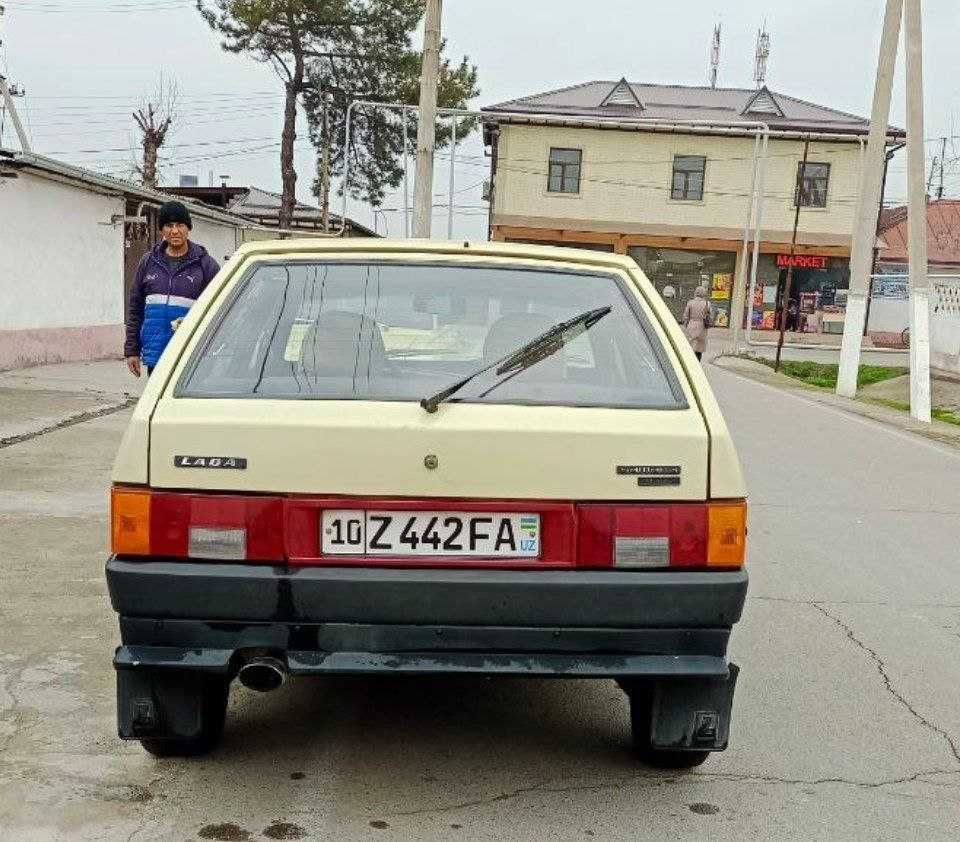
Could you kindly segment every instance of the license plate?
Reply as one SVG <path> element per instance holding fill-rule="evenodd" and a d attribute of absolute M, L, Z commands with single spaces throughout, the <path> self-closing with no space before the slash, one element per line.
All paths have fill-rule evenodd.
<path fill-rule="evenodd" d="M 322 515 L 321 546 L 323 555 L 408 556 L 464 556 L 506 558 L 539 557 L 541 548 L 539 514 L 488 512 L 480 513 L 440 511 L 435 512 L 351 510 L 325 510 Z"/>

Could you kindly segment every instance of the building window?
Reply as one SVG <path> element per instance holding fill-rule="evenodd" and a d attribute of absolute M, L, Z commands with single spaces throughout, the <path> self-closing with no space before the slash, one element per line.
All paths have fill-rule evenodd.
<path fill-rule="evenodd" d="M 799 198 L 799 206 L 804 207 L 825 208 L 827 203 L 827 195 L 830 171 L 830 164 L 822 163 L 800 162 L 798 166 L 797 185 L 797 194 Z"/>
<path fill-rule="evenodd" d="M 549 161 L 548 192 L 576 194 L 580 192 L 580 186 L 582 150 L 578 149 L 556 148 L 551 148 Z"/>
<path fill-rule="evenodd" d="M 702 200 L 703 196 L 705 166 L 706 158 L 701 156 L 674 156 L 671 197 L 675 200 Z"/>

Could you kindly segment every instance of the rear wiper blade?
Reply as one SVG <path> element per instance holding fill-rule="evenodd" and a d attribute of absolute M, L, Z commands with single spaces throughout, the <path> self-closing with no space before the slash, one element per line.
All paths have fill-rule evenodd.
<path fill-rule="evenodd" d="M 514 351 L 463 378 L 433 395 L 421 400 L 419 405 L 429 413 L 436 413 L 440 403 L 444 402 L 469 383 L 486 372 L 495 369 L 498 376 L 509 373 L 513 376 L 554 354 L 583 333 L 612 311 L 611 305 L 587 311 L 563 322 L 557 324 Z"/>

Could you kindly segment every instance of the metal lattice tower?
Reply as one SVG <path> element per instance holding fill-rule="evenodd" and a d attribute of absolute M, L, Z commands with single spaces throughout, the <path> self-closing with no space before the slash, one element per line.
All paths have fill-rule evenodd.
<path fill-rule="evenodd" d="M 710 74 L 709 76 L 711 88 L 716 88 L 720 63 L 721 49 L 721 28 L 722 26 L 719 22 L 714 29 L 711 47 L 710 62 Z"/>
<path fill-rule="evenodd" d="M 766 29 L 766 20 L 758 32 L 755 62 L 754 77 L 755 84 L 759 88 L 763 86 L 766 78 L 769 58 L 771 50 L 771 41 L 770 36 Z"/>

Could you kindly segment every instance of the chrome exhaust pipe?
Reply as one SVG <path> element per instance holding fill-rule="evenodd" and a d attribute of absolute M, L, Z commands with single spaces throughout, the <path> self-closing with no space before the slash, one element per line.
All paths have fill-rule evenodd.
<path fill-rule="evenodd" d="M 239 670 L 238 677 L 241 683 L 246 687 L 253 690 L 266 693 L 277 689 L 285 682 L 287 671 L 285 664 L 275 657 L 264 656 L 253 658 L 245 663 Z"/>

